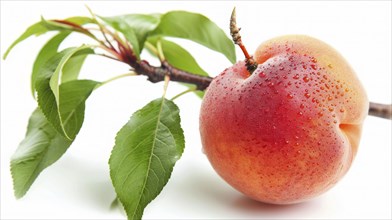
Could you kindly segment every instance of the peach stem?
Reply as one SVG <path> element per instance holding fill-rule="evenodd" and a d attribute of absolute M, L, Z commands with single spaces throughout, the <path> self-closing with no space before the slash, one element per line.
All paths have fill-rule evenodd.
<path fill-rule="evenodd" d="M 241 49 L 246 59 L 246 67 L 250 74 L 252 74 L 255 69 L 256 69 L 258 64 L 257 63 L 253 58 L 253 57 L 249 55 L 246 48 L 243 43 L 241 37 L 240 33 L 239 35 L 240 28 L 238 28 L 236 21 L 236 14 L 235 7 L 234 7 L 231 15 L 230 22 L 230 32 L 234 43 L 238 45 Z"/>

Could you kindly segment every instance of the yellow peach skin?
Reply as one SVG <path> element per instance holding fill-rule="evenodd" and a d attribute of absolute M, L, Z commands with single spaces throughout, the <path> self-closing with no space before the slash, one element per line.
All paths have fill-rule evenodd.
<path fill-rule="evenodd" d="M 368 110 L 368 99 L 362 86 L 351 67 L 339 53 L 328 45 L 312 37 L 292 35 L 272 39 L 259 46 L 254 55 L 259 67 L 250 75 L 247 71 L 244 62 L 239 62 L 216 77 L 210 85 L 203 100 L 200 115 L 200 130 L 203 147 L 210 162 L 219 175 L 232 186 L 249 197 L 259 201 L 277 204 L 287 204 L 301 202 L 321 194 L 336 184 L 349 169 L 357 151 L 361 133 L 362 124 Z"/>

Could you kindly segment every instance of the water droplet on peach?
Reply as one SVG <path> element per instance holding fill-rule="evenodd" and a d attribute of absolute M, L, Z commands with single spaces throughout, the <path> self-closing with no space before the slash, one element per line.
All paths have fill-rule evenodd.
<path fill-rule="evenodd" d="M 323 116 L 323 113 L 320 111 L 318 114 L 319 117 Z"/>
<path fill-rule="evenodd" d="M 259 77 L 263 78 L 263 77 L 267 76 L 266 75 L 263 71 L 259 73 Z"/>

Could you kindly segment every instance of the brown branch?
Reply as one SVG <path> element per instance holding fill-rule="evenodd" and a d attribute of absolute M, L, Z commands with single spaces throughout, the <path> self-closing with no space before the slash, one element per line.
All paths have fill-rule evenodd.
<path fill-rule="evenodd" d="M 164 81 L 165 76 L 168 75 L 170 76 L 170 80 L 173 81 L 187 83 L 196 85 L 196 89 L 202 91 L 206 89 L 209 85 L 213 79 L 213 78 L 206 76 L 197 75 L 175 68 L 168 63 L 167 61 L 163 61 L 161 67 L 157 67 L 151 66 L 148 62 L 143 60 L 143 61 L 137 63 L 133 63 L 131 66 L 133 67 L 135 72 L 138 74 L 147 76 L 149 81 L 154 83 Z"/>
<path fill-rule="evenodd" d="M 392 106 L 391 104 L 387 105 L 388 104 L 382 104 L 371 102 L 369 104 L 369 110 L 368 114 L 372 116 L 388 119 L 392 119 Z"/>

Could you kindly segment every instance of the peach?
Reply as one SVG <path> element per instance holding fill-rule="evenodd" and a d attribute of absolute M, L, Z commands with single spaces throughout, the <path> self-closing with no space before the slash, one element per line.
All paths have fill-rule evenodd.
<path fill-rule="evenodd" d="M 249 197 L 262 202 L 277 204 L 287 204 L 301 202 L 319 195 L 331 188 L 343 177 L 350 167 L 357 151 L 363 122 L 368 110 L 368 101 L 365 91 L 353 70 L 341 55 L 327 44 L 311 37 L 294 35 L 279 37 L 268 41 L 259 46 L 254 55 L 258 68 L 251 74 L 246 70 L 245 62 L 241 61 L 224 71 L 214 79 L 208 88 L 202 103 L 200 115 L 200 133 L 204 151 L 216 172 L 233 187 Z"/>

